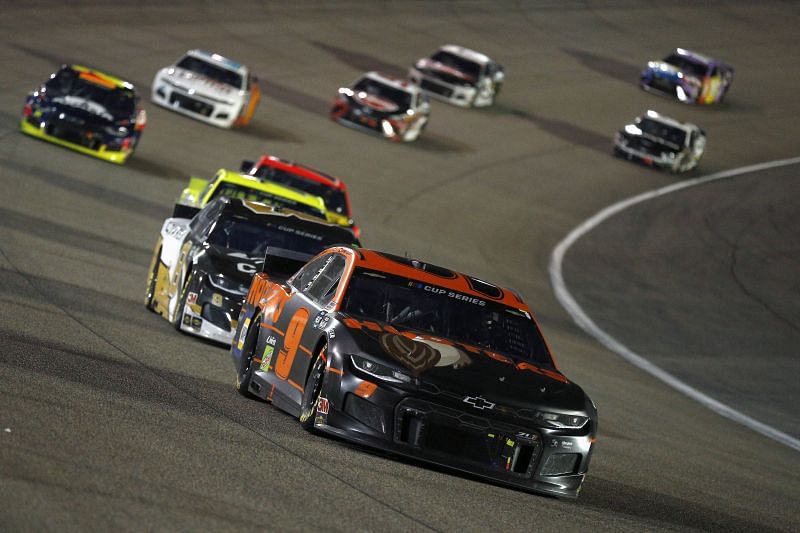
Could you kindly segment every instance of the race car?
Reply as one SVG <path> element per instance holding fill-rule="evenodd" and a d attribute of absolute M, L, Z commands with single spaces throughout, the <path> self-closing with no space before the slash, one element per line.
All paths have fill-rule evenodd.
<path fill-rule="evenodd" d="M 409 79 L 429 95 L 461 107 L 485 107 L 493 104 L 505 79 L 505 75 L 503 67 L 485 55 L 470 49 L 454 45 L 444 45 L 429 57 L 419 59 L 409 70 Z"/>
<path fill-rule="evenodd" d="M 284 282 L 261 272 L 255 275 L 240 314 L 231 352 L 239 393 L 264 399 L 299 419 L 304 428 L 334 435 L 349 441 L 475 474 L 511 486 L 568 498 L 576 498 L 589 465 L 597 429 L 597 409 L 583 390 L 560 373 L 528 307 L 514 291 L 435 265 L 372 250 L 337 245 L 320 253 Z"/>
<path fill-rule="evenodd" d="M 678 48 L 661 61 L 650 61 L 642 73 L 640 81 L 640 87 L 646 90 L 660 92 L 672 96 L 685 103 L 709 104 L 721 102 L 729 89 L 733 81 L 734 68 L 709 57 L 682 48 Z"/>
<path fill-rule="evenodd" d="M 64 65 L 41 86 L 29 94 L 23 108 L 20 128 L 23 133 L 117 164 L 124 164 L 133 153 L 146 123 L 146 112 L 139 107 L 139 98 L 133 85 L 114 76 L 79 65 Z"/>
<path fill-rule="evenodd" d="M 230 344 L 237 324 L 236 320 L 253 274 L 261 270 L 277 280 L 285 279 L 321 250 L 336 243 L 359 244 L 351 232 L 343 228 L 258 202 L 220 197 L 211 202 L 192 219 L 170 218 L 165 220 L 151 260 L 144 306 L 166 318 L 179 330 L 222 343 Z"/>
<path fill-rule="evenodd" d="M 243 173 L 264 180 L 287 186 L 322 198 L 328 210 L 329 220 L 352 229 L 356 237 L 360 237 L 360 228 L 353 222 L 348 191 L 344 182 L 330 175 L 301 164 L 265 154 L 257 162 L 243 161 L 239 170 Z"/>
<path fill-rule="evenodd" d="M 182 192 L 176 203 L 173 216 L 186 217 L 191 217 L 201 208 L 215 198 L 222 196 L 233 198 L 245 199 L 262 202 L 303 213 L 307 215 L 329 221 L 333 218 L 327 209 L 323 199 L 299 190 L 268 181 L 263 181 L 255 177 L 220 168 L 210 180 L 196 177 L 191 177 L 188 185 Z"/>
<path fill-rule="evenodd" d="M 416 140 L 424 129 L 429 119 L 430 105 L 427 96 L 422 93 L 418 87 L 406 81 L 375 72 L 368 72 L 356 80 L 351 87 L 343 87 L 339 89 L 330 114 L 332 119 L 342 124 L 379 134 L 390 140 L 408 142 Z"/>
<path fill-rule="evenodd" d="M 261 91 L 257 78 L 251 74 L 246 66 L 217 54 L 199 50 L 189 50 L 183 57 L 170 66 L 161 69 L 156 73 L 152 87 L 151 99 L 156 104 L 177 112 L 222 128 L 240 127 L 249 124 L 261 97 Z"/>
<path fill-rule="evenodd" d="M 614 140 L 614 154 L 658 168 L 667 169 L 674 173 L 686 172 L 696 167 L 703 155 L 706 143 L 706 133 L 695 124 L 675 120 L 650 110 L 616 133 Z"/>

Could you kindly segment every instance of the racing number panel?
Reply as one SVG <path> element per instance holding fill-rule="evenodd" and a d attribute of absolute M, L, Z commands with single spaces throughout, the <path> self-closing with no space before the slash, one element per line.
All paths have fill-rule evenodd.
<path fill-rule="evenodd" d="M 256 369 L 253 375 L 253 381 L 264 383 L 268 387 L 261 387 L 262 395 L 268 398 L 274 394 L 273 401 L 279 401 L 283 396 L 291 406 L 280 405 L 290 412 L 298 414 L 309 369 L 320 342 L 326 337 L 327 313 L 332 310 L 333 299 L 345 269 L 346 259 L 336 252 L 326 254 L 311 261 L 289 280 L 290 288 L 288 294 L 279 287 L 273 285 L 271 289 L 267 289 L 255 352 Z"/>

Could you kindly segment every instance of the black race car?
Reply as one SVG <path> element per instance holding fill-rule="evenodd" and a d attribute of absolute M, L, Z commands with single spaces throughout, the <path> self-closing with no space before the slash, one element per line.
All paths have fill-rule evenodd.
<path fill-rule="evenodd" d="M 177 329 L 223 343 L 230 343 L 237 325 L 236 320 L 253 275 L 260 269 L 265 270 L 275 279 L 284 279 L 321 250 L 334 244 L 359 244 L 349 229 L 265 204 L 246 200 L 218 197 L 196 213 L 193 218 L 169 218 L 165 220 L 151 261 L 145 299 L 145 306 L 172 322 Z"/>
<path fill-rule="evenodd" d="M 284 282 L 262 272 L 255 275 L 240 315 L 231 351 L 239 393 L 261 397 L 300 419 L 301 426 L 388 451 L 466 471 L 510 486 L 565 497 L 576 497 L 588 468 L 597 430 L 597 414 L 594 405 L 580 387 L 570 382 L 557 368 L 527 305 L 513 291 L 440 267 L 376 251 L 340 246 L 324 250 Z"/>
<path fill-rule="evenodd" d="M 42 86 L 28 95 L 23 109 L 20 127 L 23 133 L 90 155 L 115 163 L 122 164 L 132 155 L 146 123 L 146 113 L 138 106 L 139 98 L 132 84 L 108 74 L 79 65 L 65 65 L 51 76 Z"/>

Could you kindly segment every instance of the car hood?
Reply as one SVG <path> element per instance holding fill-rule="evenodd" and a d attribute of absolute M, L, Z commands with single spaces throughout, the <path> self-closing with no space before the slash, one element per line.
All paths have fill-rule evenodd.
<path fill-rule="evenodd" d="M 479 397 L 497 405 L 497 411 L 503 410 L 512 413 L 534 409 L 552 408 L 561 411 L 584 412 L 586 407 L 585 395 L 580 387 L 570 382 L 554 368 L 542 367 L 520 359 L 515 359 L 418 332 L 408 331 L 399 332 L 390 326 L 373 322 L 371 327 L 358 327 L 358 322 L 342 314 L 345 334 L 336 338 L 342 349 L 353 354 L 367 356 L 412 375 L 418 379 L 420 390 L 436 396 L 439 402 L 462 408 L 464 399 Z"/>
<path fill-rule="evenodd" d="M 203 96 L 220 99 L 231 102 L 240 98 L 239 93 L 239 89 L 212 79 L 194 72 L 176 67 L 170 67 L 161 71 L 161 76 L 170 82 L 188 91 L 194 91 Z"/>
<path fill-rule="evenodd" d="M 459 70 L 428 58 L 423 58 L 416 63 L 416 67 L 419 69 L 452 76 L 470 84 L 474 83 L 476 81 L 474 77 Z"/>
<path fill-rule="evenodd" d="M 81 97 L 68 95 L 46 98 L 40 105 L 50 109 L 51 114 L 62 115 L 65 117 L 59 117 L 81 124 L 89 124 L 103 126 L 115 124 L 114 116 L 101 104 Z"/>
<path fill-rule="evenodd" d="M 353 100 L 361 105 L 375 110 L 382 113 L 394 113 L 399 111 L 400 107 L 398 104 L 390 100 L 378 96 L 356 91 L 353 94 Z"/>

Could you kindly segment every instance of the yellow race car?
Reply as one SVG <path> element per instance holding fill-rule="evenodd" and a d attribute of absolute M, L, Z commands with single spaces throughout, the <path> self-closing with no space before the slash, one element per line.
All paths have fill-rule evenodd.
<path fill-rule="evenodd" d="M 212 200 L 221 196 L 237 199 L 256 201 L 336 223 L 335 214 L 328 211 L 322 198 L 288 187 L 268 181 L 263 181 L 253 176 L 243 175 L 237 172 L 220 168 L 210 180 L 191 176 L 188 186 L 184 189 L 177 202 L 173 216 L 189 218 Z"/>

